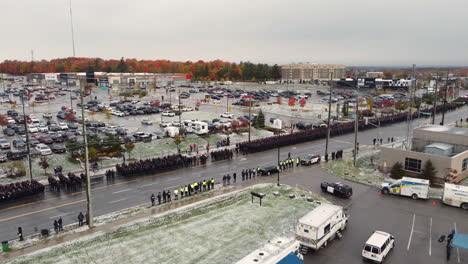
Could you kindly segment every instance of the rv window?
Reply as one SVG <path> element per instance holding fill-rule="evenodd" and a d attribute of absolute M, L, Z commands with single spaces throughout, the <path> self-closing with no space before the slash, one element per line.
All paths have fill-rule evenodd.
<path fill-rule="evenodd" d="M 379 254 L 379 249 L 376 247 L 372 247 L 372 253 L 377 254 Z"/>
<path fill-rule="evenodd" d="M 309 230 L 305 229 L 304 230 L 305 233 L 309 233 Z"/>
<path fill-rule="evenodd" d="M 387 246 L 387 240 L 383 245 L 381 249 L 383 252 L 386 248 Z"/>
<path fill-rule="evenodd" d="M 324 230 L 324 234 L 328 233 L 330 230 L 330 224 L 326 225 L 328 226 L 325 226 Z"/>
<path fill-rule="evenodd" d="M 366 245 L 364 249 L 366 251 L 371 252 L 371 249 L 372 247 L 368 245 Z"/>

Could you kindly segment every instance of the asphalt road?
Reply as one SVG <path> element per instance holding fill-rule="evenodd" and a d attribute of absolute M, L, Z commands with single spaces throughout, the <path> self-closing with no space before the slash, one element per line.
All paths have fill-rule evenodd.
<path fill-rule="evenodd" d="M 304 263 L 362 263 L 361 252 L 365 242 L 375 230 L 385 231 L 395 236 L 396 240 L 396 245 L 384 263 L 445 263 L 445 244 L 437 241 L 441 235 L 447 235 L 453 228 L 462 233 L 468 233 L 468 212 L 460 209 L 445 205 L 435 200 L 419 200 L 415 201 L 409 198 L 391 195 L 380 195 L 379 190 L 375 187 L 350 182 L 326 173 L 320 167 L 316 166 L 306 170 L 299 170 L 290 176 L 285 177 L 281 182 L 317 193 L 321 192 L 320 185 L 321 181 L 339 181 L 344 182 L 353 187 L 353 196 L 349 199 L 343 199 L 327 194 L 322 195 L 333 203 L 345 207 L 350 215 L 349 224 L 343 234 L 343 238 L 329 243 L 327 247 L 311 253 L 304 258 Z M 450 263 L 468 263 L 468 250 L 461 250 L 453 249 Z"/>
<path fill-rule="evenodd" d="M 360 248 L 373 229 L 381 229 L 397 236 L 397 253 L 406 248 L 408 229 L 415 213 L 415 231 L 409 250 L 401 256 L 395 253 L 388 259 L 394 263 L 406 263 L 406 258 L 423 246 L 423 238 L 419 238 L 426 229 L 429 218 L 433 217 L 433 236 L 448 233 L 455 222 L 460 230 L 468 229 L 465 223 L 459 218 L 466 217 L 466 212 L 443 206 L 440 211 L 448 215 L 439 214 L 437 208 L 426 202 L 417 202 L 397 197 L 381 197 L 370 187 L 352 184 L 355 189 L 354 196 L 350 201 L 335 201 L 348 207 L 353 218 L 344 238 L 326 249 L 312 256 L 314 260 L 318 258 L 328 263 L 339 263 L 348 259 L 344 256 L 356 256 L 360 261 Z M 129 179 L 118 178 L 113 182 L 107 182 L 101 178 L 93 179 L 92 185 L 93 189 L 94 212 L 97 216 L 149 202 L 150 195 L 166 189 L 171 189 L 197 181 L 214 177 L 218 184 L 224 174 L 236 171 L 240 182 L 240 169 L 277 163 L 277 149 L 246 156 L 240 156 L 231 161 L 222 161 L 195 168 L 183 169 L 150 177 Z M 8 240 L 16 238 L 17 226 L 23 227 L 25 236 L 44 228 L 52 228 L 52 220 L 62 217 L 65 225 L 76 221 L 79 211 L 86 212 L 86 198 L 84 192 L 55 194 L 46 190 L 45 195 L 0 206 L 0 240 Z M 316 168 L 298 168 L 292 174 L 290 170 L 281 176 L 281 182 L 306 186 L 315 192 L 320 192 L 318 183 L 323 180 L 339 180 L 327 175 L 315 178 Z M 313 153 L 324 154 L 325 140 L 281 148 L 281 159 L 285 159 L 289 151 L 293 157 Z M 354 135 L 350 134 L 333 138 L 330 144 L 330 151 L 349 148 L 353 145 Z M 406 123 L 401 123 L 379 129 L 382 137 L 404 137 Z M 372 138 L 378 136 L 378 128 L 359 133 L 359 141 L 361 145 L 372 144 Z M 468 116 L 468 107 L 455 112 L 450 112 L 445 116 L 448 123 Z M 439 244 L 432 243 L 434 248 L 430 260 L 438 254 Z M 336 258 L 336 262 L 327 262 L 327 255 Z M 416 259 L 422 258 L 425 254 L 419 253 Z M 343 254 L 338 254 L 335 249 L 340 249 Z M 436 233 L 434 227 L 441 230 Z M 451 219 L 449 224 L 445 219 Z M 354 243 L 347 239 L 353 239 Z"/>

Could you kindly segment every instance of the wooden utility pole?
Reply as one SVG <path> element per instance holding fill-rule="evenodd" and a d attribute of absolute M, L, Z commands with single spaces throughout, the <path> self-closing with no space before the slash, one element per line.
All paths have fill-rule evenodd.
<path fill-rule="evenodd" d="M 450 70 L 448 68 L 447 73 L 447 75 L 445 88 L 445 92 L 443 104 L 442 115 L 442 120 L 440 124 L 441 125 L 443 126 L 444 125 L 445 117 L 446 108 L 447 98 L 448 88 L 449 74 Z"/>
<path fill-rule="evenodd" d="M 435 89 L 433 99 L 433 106 L 432 121 L 432 125 L 436 124 L 435 123 L 436 110 L 438 94 L 438 85 L 439 73 L 437 72 L 436 78 Z"/>
<path fill-rule="evenodd" d="M 332 87 L 333 73 L 330 73 L 330 77 L 329 92 L 328 112 L 327 127 L 327 133 L 325 151 L 325 155 L 328 155 L 328 149 L 330 137 L 330 135 L 331 127 L 330 129 L 331 115 L 332 91 Z"/>
<path fill-rule="evenodd" d="M 94 226 L 93 221 L 93 212 L 92 208 L 91 189 L 90 174 L 89 165 L 89 158 L 87 138 L 84 110 L 85 109 L 84 104 L 84 95 L 83 82 L 80 81 L 80 99 L 82 107 L 81 108 L 82 119 L 83 141 L 83 146 L 85 153 L 85 165 L 86 183 L 86 187 L 87 209 L 87 213 L 88 217 L 87 222 L 88 226 L 91 228 Z"/>

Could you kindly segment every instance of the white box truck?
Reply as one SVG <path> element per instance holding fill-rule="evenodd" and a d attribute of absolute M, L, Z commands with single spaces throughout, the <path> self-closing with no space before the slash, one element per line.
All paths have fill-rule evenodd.
<path fill-rule="evenodd" d="M 466 210 L 468 210 L 468 186 L 457 185 L 448 183 L 445 183 L 444 187 L 443 198 L 443 203 L 453 206 L 462 208 Z"/>
<path fill-rule="evenodd" d="M 303 257 L 299 251 L 300 243 L 292 237 L 291 238 L 279 237 L 268 241 L 268 243 L 261 248 L 257 249 L 237 262 L 235 264 L 267 264 L 288 263 L 303 263 Z M 291 262 L 291 259 L 295 261 Z"/>
<path fill-rule="evenodd" d="M 393 194 L 412 197 L 410 198 L 414 199 L 418 199 L 419 198 L 424 199 L 428 199 L 429 185 L 429 180 L 420 179 L 408 177 L 403 177 L 402 179 L 397 181 L 393 183 L 383 183 L 381 190 L 383 194 Z"/>
<path fill-rule="evenodd" d="M 308 249 L 317 250 L 327 245 L 329 241 L 330 241 L 337 237 L 341 237 L 341 231 L 345 229 L 348 221 L 348 216 L 344 211 L 343 207 L 330 204 L 322 204 L 300 219 L 296 224 L 296 240 L 300 242 L 302 254 L 307 254 Z"/>

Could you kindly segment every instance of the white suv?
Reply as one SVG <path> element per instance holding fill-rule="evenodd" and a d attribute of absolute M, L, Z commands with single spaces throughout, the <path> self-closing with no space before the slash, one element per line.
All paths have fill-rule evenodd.
<path fill-rule="evenodd" d="M 380 231 L 375 231 L 367 241 L 362 251 L 362 256 L 364 260 L 369 260 L 377 262 L 382 264 L 383 261 L 390 251 L 390 250 L 394 248 L 395 244 L 395 240 L 394 236 L 393 236 L 388 233 Z"/>
<path fill-rule="evenodd" d="M 233 114 L 229 112 L 225 112 L 225 113 L 220 114 L 220 117 L 225 118 L 233 119 L 234 118 L 234 114 Z"/>

